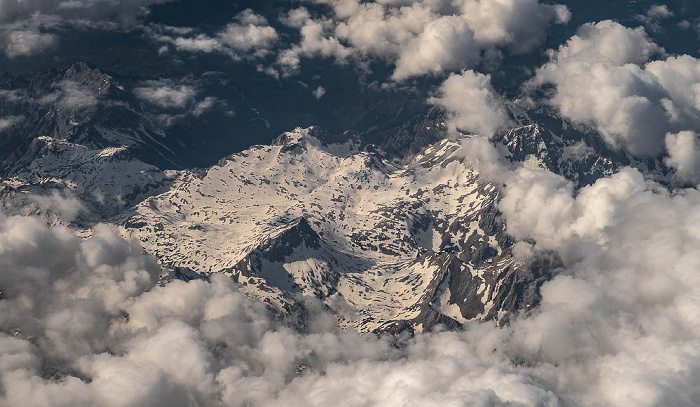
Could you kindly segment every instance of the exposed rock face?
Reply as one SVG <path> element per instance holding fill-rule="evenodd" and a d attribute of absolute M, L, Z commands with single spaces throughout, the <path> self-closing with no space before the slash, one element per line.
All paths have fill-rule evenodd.
<path fill-rule="evenodd" d="M 31 78 L 1 77 L 0 107 L 7 115 L 25 113 L 0 146 L 3 174 L 0 197 L 7 213 L 42 216 L 51 224 L 67 224 L 88 235 L 95 222 L 118 224 L 125 236 L 135 238 L 172 274 L 162 280 L 204 278 L 213 273 L 225 273 L 238 282 L 241 291 L 266 303 L 282 321 L 305 330 L 311 304 L 321 304 L 336 316 L 341 327 L 365 332 L 430 330 L 439 325 L 452 328 L 471 320 L 496 320 L 503 323 L 515 312 L 525 312 L 539 303 L 539 287 L 555 274 L 561 263 L 555 256 L 543 252 L 527 260 L 515 260 L 512 240 L 498 210 L 502 187 L 489 181 L 465 160 L 465 136 L 448 138 L 443 113 L 436 108 L 380 135 L 381 143 L 371 144 L 372 137 L 354 132 L 332 135 L 317 127 L 286 132 L 269 145 L 258 145 L 220 160 L 219 164 L 203 170 L 164 171 L 176 158 L 158 125 L 133 107 L 131 96 L 110 77 L 81 63 L 67 69 Z M 492 138 L 505 161 L 562 174 L 576 186 L 586 185 L 624 165 L 639 166 L 662 181 L 666 170 L 658 160 L 635 161 L 632 157 L 609 149 L 596 135 L 568 126 L 564 121 L 545 112 L 533 113 L 511 106 L 515 127 Z"/>
<path fill-rule="evenodd" d="M 133 155 L 142 161 L 164 168 L 177 166 L 177 159 L 170 147 L 178 141 L 166 138 L 164 129 L 156 122 L 139 110 L 138 104 L 131 93 L 115 82 L 110 76 L 83 63 L 77 63 L 62 69 L 45 71 L 25 77 L 17 77 L 6 74 L 0 77 L 0 115 L 14 118 L 15 123 L 4 131 L 0 143 L 0 170 L 5 174 L 12 174 L 25 164 L 32 161 L 37 151 L 33 141 L 40 137 L 49 137 L 53 139 L 77 143 L 92 149 L 129 146 Z"/>
<path fill-rule="evenodd" d="M 230 157 L 204 172 L 182 172 L 169 191 L 146 199 L 129 213 L 113 220 L 123 226 L 125 234 L 137 238 L 169 268 L 185 268 L 204 275 L 219 272 L 231 274 L 252 295 L 262 299 L 280 314 L 305 307 L 302 298 L 315 298 L 337 315 L 341 325 L 364 331 L 431 329 L 437 324 L 455 326 L 473 319 L 500 319 L 537 303 L 537 285 L 549 277 L 552 267 L 518 263 L 511 254 L 512 243 L 496 210 L 500 189 L 483 178 L 461 158 L 461 140 L 439 142 L 423 149 L 405 164 L 398 164 L 378 150 L 364 146 L 361 140 L 346 137 L 335 143 L 321 129 L 309 128 L 284 134 L 272 146 L 257 146 Z"/>

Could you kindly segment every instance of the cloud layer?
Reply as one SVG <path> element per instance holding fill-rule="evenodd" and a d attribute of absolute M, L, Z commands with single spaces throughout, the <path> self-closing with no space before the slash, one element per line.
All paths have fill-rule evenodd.
<path fill-rule="evenodd" d="M 700 221 L 700 192 L 696 189 L 668 191 L 648 181 L 636 170 L 628 169 L 574 193 L 566 180 L 547 172 L 520 169 L 508 180 L 504 198 L 500 207 L 507 219 L 509 232 L 519 238 L 536 240 L 535 248 L 554 250 L 562 256 L 566 265 L 566 271 L 542 287 L 543 300 L 540 308 L 532 317 L 518 320 L 513 327 L 516 353 L 525 360 L 538 360 L 537 373 L 551 383 L 556 393 L 569 395 L 578 405 L 693 405 L 700 402 L 700 394 L 693 383 L 700 379 L 700 326 L 697 321 L 700 299 L 697 294 L 700 282 L 697 266 L 700 261 L 698 225 Z"/>
<path fill-rule="evenodd" d="M 461 331 L 418 334 L 414 337 L 362 336 L 337 331 L 333 319 L 319 310 L 308 333 L 295 332 L 277 322 L 264 305 L 240 294 L 231 280 L 220 274 L 206 280 L 157 284 L 163 270 L 140 248 L 106 225 L 97 226 L 89 239 L 80 239 L 64 227 L 48 228 L 33 218 L 0 218 L 0 406 L 237 406 L 478 405 L 687 406 L 700 404 L 700 190 L 700 60 L 690 56 L 669 56 L 640 29 L 607 21 L 584 25 L 541 66 L 525 89 L 543 91 L 545 101 L 571 122 L 597 129 L 608 144 L 640 157 L 662 155 L 682 187 L 658 185 L 630 167 L 576 191 L 568 180 L 550 172 L 503 164 L 487 138 L 465 138 L 462 157 L 504 188 L 499 208 L 516 243 L 515 255 L 522 260 L 555 253 L 564 263 L 557 277 L 541 286 L 542 304 L 503 327 L 474 322 Z M 488 53 L 529 52 L 543 41 L 547 25 L 569 21 L 568 9 L 527 0 L 403 1 L 316 0 L 328 14 L 301 7 L 283 15 L 283 23 L 300 32 L 300 42 L 275 55 L 277 66 L 293 73 L 306 58 L 323 57 L 361 65 L 381 59 L 394 67 L 392 79 L 399 82 L 421 75 L 449 75 L 430 102 L 449 111 L 451 129 L 488 136 L 510 124 L 507 102 L 493 88 L 490 77 L 474 71 Z M 76 21 L 133 23 L 153 1 L 85 2 L 0 1 L 1 45 L 8 56 L 29 55 L 55 43 L 48 24 Z M 273 56 L 281 37 L 264 17 L 246 10 L 213 36 L 175 27 L 154 27 L 151 34 L 168 48 L 190 52 L 219 52 L 240 59 Z M 133 92 L 153 108 L 198 115 L 218 101 L 200 97 L 196 85 L 160 80 L 143 82 Z M 97 99 L 72 82 L 60 82 L 49 101 L 67 108 L 96 105 Z M 9 131 L 21 118 L 0 118 L 0 131 Z M 646 18 L 663 18 L 664 10 L 651 9 Z M 324 98 L 325 89 L 318 87 L 314 96 Z"/>
<path fill-rule="evenodd" d="M 299 69 L 302 58 L 320 57 L 332 58 L 341 63 L 352 61 L 361 64 L 374 59 L 382 60 L 395 67 L 392 79 L 399 81 L 416 76 L 454 72 L 476 67 L 481 62 L 484 52 L 498 53 L 498 49 L 506 49 L 515 53 L 529 52 L 541 43 L 550 24 L 568 22 L 570 15 L 566 6 L 541 4 L 536 0 L 502 0 L 487 2 L 475 0 L 414 2 L 410 1 L 392 1 L 360 2 L 356 0 L 316 0 L 315 3 L 327 6 L 332 15 L 315 16 L 305 8 L 294 9 L 282 17 L 282 22 L 300 30 L 301 42 L 280 53 L 278 64 L 289 73 Z"/>
<path fill-rule="evenodd" d="M 431 405 L 468 402 L 483 405 L 510 401 L 531 404 L 543 400 L 557 400 L 551 392 L 539 388 L 536 381 L 491 352 L 501 338 L 487 327 L 481 329 L 487 336 L 474 332 L 432 334 L 406 340 L 404 348 L 393 347 L 389 338 L 363 337 L 353 333 L 339 334 L 319 318 L 316 333 L 299 334 L 277 324 L 261 303 L 255 303 L 237 292 L 232 281 L 223 275 L 214 275 L 209 283 L 198 279 L 189 283 L 175 281 L 162 287 L 151 288 L 159 271 L 154 262 L 107 227 L 99 226 L 91 239 L 81 241 L 65 228 L 47 229 L 35 219 L 17 217 L 0 220 L 0 245 L 2 257 L 0 316 L 0 384 L 0 404 L 30 406 L 46 405 L 157 406 L 327 405 L 331 403 L 385 405 L 403 401 Z M 493 365 L 483 363 L 481 354 L 491 358 Z M 480 341 L 470 341 L 472 335 L 479 335 Z"/>
<path fill-rule="evenodd" d="M 531 88 L 546 85 L 554 85 L 555 89 L 547 101 L 565 117 L 575 122 L 597 129 L 611 146 L 622 148 L 637 156 L 656 156 L 664 151 L 664 142 L 666 133 L 697 129 L 700 124 L 700 106 L 698 96 L 700 88 L 700 59 L 685 55 L 655 60 L 651 59 L 664 55 L 664 50 L 652 42 L 642 28 L 627 28 L 611 20 L 582 26 L 575 35 L 557 50 L 551 52 L 551 61 L 540 68 L 527 87 Z"/>
<path fill-rule="evenodd" d="M 511 169 L 498 161 L 498 152 L 483 138 L 467 138 L 464 159 L 476 163 L 484 174 L 506 184 L 499 208 L 506 219 L 509 233 L 518 240 L 516 253 L 522 258 L 555 251 L 565 263 L 558 276 L 542 286 L 541 307 L 500 328 L 490 323 L 469 324 L 464 331 L 427 333 L 401 338 L 367 336 L 337 332 L 333 319 L 319 311 L 309 333 L 298 333 L 278 324 L 262 304 L 245 298 L 227 276 L 215 275 L 208 281 L 175 282 L 153 287 L 160 272 L 154 261 L 105 225 L 96 228 L 92 239 L 80 240 L 65 228 L 48 229 L 33 219 L 17 217 L 0 220 L 0 284 L 3 298 L 0 302 L 0 359 L 1 405 L 92 405 L 105 406 L 200 405 L 204 406 L 283 405 L 294 406 L 415 404 L 420 405 L 599 405 L 622 406 L 691 405 L 699 403 L 700 350 L 700 275 L 696 272 L 700 259 L 700 191 L 692 189 L 667 190 L 647 180 L 636 170 L 627 169 L 576 192 L 566 180 L 545 170 Z"/>

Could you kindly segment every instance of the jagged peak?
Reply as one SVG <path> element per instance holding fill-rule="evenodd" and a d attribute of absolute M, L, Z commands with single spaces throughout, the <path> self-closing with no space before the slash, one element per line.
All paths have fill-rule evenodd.
<path fill-rule="evenodd" d="M 305 128 L 299 127 L 290 132 L 285 132 L 272 142 L 272 146 L 282 146 L 281 152 L 294 151 L 299 148 L 303 149 L 314 148 L 320 149 L 336 155 L 357 152 L 362 144 L 360 136 L 355 132 L 347 131 L 340 135 L 333 135 L 318 125 Z"/>
<path fill-rule="evenodd" d="M 371 148 L 363 148 L 361 137 L 355 132 L 346 132 L 341 135 L 332 135 L 318 125 L 305 128 L 298 127 L 292 131 L 283 133 L 275 139 L 268 145 L 254 145 L 246 150 L 228 155 L 217 162 L 216 166 L 224 168 L 230 161 L 245 160 L 253 152 L 259 150 L 268 151 L 278 149 L 279 154 L 285 154 L 300 155 L 315 151 L 328 156 L 344 158 L 365 152 L 375 153 L 379 154 L 379 151 Z M 195 174 L 201 179 L 209 173 L 207 168 Z"/>
<path fill-rule="evenodd" d="M 309 222 L 305 217 L 301 216 L 294 219 L 289 222 L 268 238 L 266 245 L 277 243 L 291 243 L 291 246 L 295 247 L 302 243 L 309 247 L 317 248 L 320 244 L 321 239 L 317 232 L 313 228 Z"/>

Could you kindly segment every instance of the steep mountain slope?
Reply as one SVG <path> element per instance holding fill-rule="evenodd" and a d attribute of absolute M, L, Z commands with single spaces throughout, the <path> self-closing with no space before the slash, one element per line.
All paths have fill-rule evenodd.
<path fill-rule="evenodd" d="M 25 164 L 33 160 L 35 151 L 31 147 L 33 140 L 39 137 L 48 137 L 80 144 L 93 149 L 129 146 L 133 154 L 143 161 L 162 167 L 175 168 L 177 159 L 171 148 L 178 140 L 166 138 L 164 128 L 152 118 L 138 110 L 138 105 L 133 96 L 108 75 L 83 63 L 76 63 L 65 68 L 39 72 L 26 76 L 0 75 L 0 115 L 10 120 L 8 128 L 0 130 L 3 136 L 0 142 L 0 172 L 12 174 Z"/>
<path fill-rule="evenodd" d="M 1 107 L 6 114 L 23 114 L 0 145 L 4 174 L 0 196 L 6 213 L 43 216 L 49 224 L 67 224 L 88 235 L 93 224 L 106 221 L 120 226 L 125 236 L 134 237 L 171 272 L 170 278 L 205 278 L 212 273 L 228 273 L 246 294 L 263 300 L 282 320 L 303 330 L 318 303 L 334 312 L 341 326 L 365 332 L 432 329 L 437 324 L 453 327 L 470 320 L 494 319 L 504 323 L 513 312 L 526 311 L 539 301 L 538 287 L 553 275 L 559 265 L 557 258 L 546 254 L 518 262 L 513 255 L 513 244 L 497 211 L 501 190 L 466 162 L 468 135 L 447 139 L 447 115 L 438 108 L 416 116 L 391 130 L 331 135 L 316 126 L 285 133 L 269 146 L 256 146 L 221 160 L 219 164 L 205 170 L 164 171 L 155 166 L 174 167 L 177 156 L 169 146 L 179 140 L 168 137 L 150 116 L 133 108 L 133 96 L 105 74 L 78 63 L 61 72 L 30 78 L 2 77 Z M 548 111 L 531 112 L 511 103 L 509 109 L 514 127 L 491 138 L 505 160 L 532 168 L 543 168 L 564 176 L 579 188 L 614 172 L 622 166 L 633 165 L 663 182 L 667 172 L 658 158 L 641 161 L 607 147 L 596 133 L 577 128 Z"/>
<path fill-rule="evenodd" d="M 13 176 L 0 180 L 0 196 L 5 214 L 39 215 L 45 218 L 49 224 L 63 223 L 86 227 L 119 213 L 147 197 L 167 190 L 174 172 L 164 172 L 135 158 L 128 147 L 110 147 L 103 149 L 91 149 L 82 145 L 45 137 L 37 137 L 28 148 L 33 160 L 18 165 Z"/>
<path fill-rule="evenodd" d="M 135 237 L 165 265 L 204 274 L 224 271 L 241 283 L 259 288 L 249 292 L 262 298 L 282 313 L 291 301 L 303 308 L 299 295 L 317 298 L 337 314 L 341 324 L 363 331 L 412 328 L 427 329 L 438 323 L 452 325 L 472 319 L 499 319 L 536 301 L 536 285 L 546 277 L 547 270 L 534 268 L 529 264 L 518 264 L 510 254 L 511 244 L 497 215 L 498 188 L 482 179 L 476 171 L 464 163 L 461 141 L 442 141 L 424 150 L 409 163 L 401 166 L 386 159 L 381 151 L 363 146 L 357 138 L 341 144 L 328 143 L 329 136 L 316 127 L 283 134 L 272 146 L 257 146 L 228 158 L 204 172 L 183 172 L 169 192 L 146 199 L 130 213 L 116 219 L 126 234 Z"/>
<path fill-rule="evenodd" d="M 497 210 L 501 186 L 491 183 L 467 163 L 469 135 L 447 140 L 444 114 L 435 109 L 383 135 L 382 145 L 370 144 L 365 136 L 352 132 L 334 136 L 316 127 L 285 133 L 270 146 L 256 146 L 226 158 L 207 170 L 163 171 L 138 159 L 142 153 L 156 147 L 111 131 L 112 141 L 75 132 L 64 134 L 55 122 L 51 137 L 35 136 L 18 160 L 6 162 L 12 176 L 4 178 L 0 197 L 7 213 L 41 216 L 50 224 L 67 224 L 88 234 L 92 224 L 105 221 L 119 225 L 126 236 L 135 238 L 171 272 L 170 278 L 205 278 L 212 273 L 226 273 L 239 283 L 241 291 L 264 301 L 282 320 L 303 330 L 319 303 L 335 314 L 341 327 L 367 331 L 431 330 L 437 323 L 451 328 L 470 320 L 492 319 L 505 322 L 513 312 L 526 311 L 539 301 L 538 287 L 557 271 L 558 258 L 544 254 L 520 262 L 512 255 L 513 245 Z M 572 128 L 555 116 L 524 112 L 513 105 L 512 116 L 519 125 L 492 138 L 505 160 L 533 168 L 543 168 L 563 175 L 580 187 L 611 173 L 624 164 L 636 166 L 663 179 L 665 171 L 658 160 L 639 161 L 606 148 L 595 136 Z M 88 118 L 89 129 L 101 128 Z"/>

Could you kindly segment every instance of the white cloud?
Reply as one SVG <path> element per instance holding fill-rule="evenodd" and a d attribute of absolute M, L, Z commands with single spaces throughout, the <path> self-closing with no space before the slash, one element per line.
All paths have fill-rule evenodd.
<path fill-rule="evenodd" d="M 270 49 L 278 41 L 278 35 L 275 29 L 270 26 L 265 18 L 252 12 L 249 8 L 237 16 L 237 22 L 228 24 L 224 30 L 217 36 L 225 45 L 238 52 L 248 52 L 252 51 L 256 54 L 262 55 Z"/>
<path fill-rule="evenodd" d="M 667 5 L 652 5 L 645 13 L 636 16 L 637 20 L 641 21 L 647 28 L 653 31 L 658 31 L 663 30 L 659 22 L 660 20 L 667 19 L 674 16 L 674 13 L 669 9 Z"/>
<path fill-rule="evenodd" d="M 96 106 L 99 102 L 99 95 L 87 86 L 71 80 L 64 80 L 53 86 L 55 90 L 53 93 L 43 96 L 39 99 L 39 103 L 45 104 L 56 103 L 59 107 L 68 109 L 85 108 L 90 108 Z"/>
<path fill-rule="evenodd" d="M 448 122 L 451 128 L 486 136 L 491 136 L 498 130 L 506 127 L 511 123 L 503 100 L 493 89 L 490 76 L 485 75 L 471 71 L 465 71 L 460 74 L 453 74 L 440 86 L 439 97 L 430 99 L 430 103 L 444 107 L 452 117 Z"/>
<path fill-rule="evenodd" d="M 55 16 L 48 16 L 38 15 L 30 16 L 25 19 L 20 19 L 16 21 L 6 18 L 7 21 L 3 23 L 3 19 L 0 14 L 0 51 L 10 58 L 14 58 L 34 55 L 44 51 L 56 45 L 57 41 L 56 35 L 50 32 L 59 24 L 61 20 Z"/>
<path fill-rule="evenodd" d="M 521 242 L 520 257 L 537 256 L 538 250 L 555 250 L 565 263 L 560 275 L 542 286 L 542 306 L 500 328 L 489 323 L 471 324 L 463 331 L 418 334 L 412 338 L 376 337 L 322 330 L 304 334 L 280 326 L 262 304 L 245 298 L 226 275 L 213 275 L 210 281 L 175 282 L 153 288 L 158 271 L 152 260 L 109 228 L 100 225 L 91 239 L 81 240 L 64 228 L 47 229 L 39 221 L 18 217 L 0 220 L 0 330 L 0 379 L 4 390 L 0 395 L 0 404 L 29 406 L 90 404 L 106 406 L 173 405 L 288 405 L 292 406 L 421 404 L 438 406 L 464 403 L 480 405 L 560 405 L 564 400 L 571 405 L 692 405 L 698 396 L 696 385 L 700 377 L 699 322 L 700 204 L 700 191 L 693 189 L 670 191 L 647 181 L 637 170 L 627 169 L 575 192 L 567 180 L 546 171 L 522 168 L 512 171 L 498 162 L 499 153 L 483 138 L 467 138 L 463 158 L 476 163 L 482 173 L 506 183 L 499 208 L 507 222 L 508 232 Z M 469 72 L 455 79 L 487 84 L 487 79 Z"/>
<path fill-rule="evenodd" d="M 69 191 L 60 192 L 55 189 L 50 195 L 30 194 L 27 198 L 37 205 L 37 209 L 42 213 L 47 214 L 54 214 L 63 221 L 72 221 L 77 219 L 78 214 L 85 210 L 85 206 L 79 198 Z"/>
<path fill-rule="evenodd" d="M 205 98 L 198 102 L 192 112 L 192 113 L 196 118 L 215 107 L 217 104 L 221 104 L 225 105 L 225 102 L 221 101 L 214 97 L 209 96 Z"/>
<path fill-rule="evenodd" d="M 495 0 L 491 1 L 473 0 L 462 0 L 460 7 L 463 16 L 474 30 L 476 39 L 479 43 L 491 46 L 507 45 L 516 53 L 529 52 L 544 41 L 546 28 L 553 22 L 561 24 L 569 22 L 571 16 L 569 11 L 564 5 L 547 5 L 541 4 L 536 0 Z"/>
<path fill-rule="evenodd" d="M 299 69 L 301 58 L 322 57 L 333 58 L 340 63 L 351 61 L 363 65 L 375 58 L 397 66 L 392 79 L 399 81 L 415 76 L 456 72 L 479 65 L 482 52 L 504 46 L 517 53 L 530 51 L 544 40 L 546 29 L 551 23 L 566 23 L 570 16 L 565 6 L 540 4 L 535 0 L 499 0 L 495 2 L 464 0 L 452 3 L 438 0 L 425 2 L 403 1 L 360 2 L 356 0 L 316 0 L 316 3 L 328 5 L 333 15 L 315 18 L 305 9 L 297 9 L 282 17 L 283 23 L 300 29 L 301 42 L 280 53 L 278 64 L 289 73 Z"/>
<path fill-rule="evenodd" d="M 208 53 L 217 51 L 221 49 L 221 43 L 218 39 L 207 36 L 203 34 L 199 34 L 192 37 L 178 37 L 174 38 L 166 37 L 159 37 L 158 40 L 166 42 L 171 42 L 178 50 L 192 52 L 201 52 Z"/>
<path fill-rule="evenodd" d="M 391 78 L 397 80 L 402 80 L 412 76 L 417 76 L 427 74 L 440 74 L 476 66 L 480 59 L 480 52 L 474 38 L 474 32 L 464 19 L 454 16 L 444 16 L 427 24 L 421 34 L 407 43 L 396 63 L 396 68 Z"/>
<path fill-rule="evenodd" d="M 695 188 L 668 190 L 629 168 L 577 191 L 563 178 L 547 171 L 502 166 L 496 149 L 484 137 L 464 140 L 461 157 L 473 163 L 481 173 L 505 185 L 499 205 L 521 260 L 550 249 L 565 262 L 560 274 L 542 286 L 542 306 L 500 328 L 489 323 L 471 324 L 464 331 L 417 334 L 414 338 L 375 337 L 321 330 L 302 334 L 279 325 L 262 304 L 243 297 L 227 276 L 153 286 L 160 272 L 154 260 L 107 226 L 96 226 L 92 238 L 81 240 L 64 228 L 49 229 L 36 220 L 18 217 L 0 219 L 0 405 L 110 406 L 377 405 L 602 405 L 619 406 L 694 405 L 700 401 L 697 384 L 700 380 L 700 273 L 700 192 Z M 597 127 L 609 143 L 641 155 L 668 151 L 666 162 L 683 182 L 698 183 L 700 155 L 697 132 L 687 131 L 699 123 L 700 62 L 686 55 L 648 62 L 660 49 L 640 30 L 604 22 L 588 25 L 550 56 L 552 60 L 539 70 L 530 86 L 556 85 L 549 101 L 571 120 Z M 431 101 L 449 110 L 453 127 L 489 136 L 509 122 L 504 100 L 494 91 L 489 77 L 463 68 L 475 64 L 484 44 L 526 49 L 530 46 L 507 38 L 513 33 L 538 37 L 516 19 L 537 3 L 497 1 L 494 20 L 483 29 L 459 16 L 442 16 L 457 9 L 449 2 L 429 1 L 422 6 L 401 0 L 384 0 L 372 6 L 350 0 L 330 1 L 336 18 L 348 27 L 353 16 L 379 12 L 381 39 L 362 48 L 355 30 L 341 31 L 337 20 L 310 20 L 303 12 L 288 24 L 301 27 L 304 41 L 284 55 L 292 65 L 304 56 L 328 56 L 343 62 L 371 56 L 397 62 L 397 79 L 452 70 L 463 71 L 449 76 Z M 198 99 L 195 85 L 153 80 L 134 90 L 137 96 L 162 109 L 188 109 L 200 115 L 217 103 L 213 98 Z M 95 104 L 77 84 L 65 82 L 47 101 L 74 107 Z M 170 30 L 168 35 L 193 40 L 191 49 L 254 51 L 224 43 L 221 37 L 204 37 Z M 253 14 L 242 14 L 235 27 L 262 26 L 267 22 Z M 431 19 L 396 31 L 391 18 L 419 21 L 422 14 Z M 472 32 L 461 54 L 448 51 Z M 555 8 L 547 18 L 566 21 L 566 12 Z M 231 38 L 257 38 L 244 28 Z M 64 7 L 83 7 L 87 2 L 69 2 Z M 464 0 L 462 7 L 485 7 Z M 437 21 L 454 23 L 430 27 Z M 409 9 L 386 11 L 389 6 Z"/>
<path fill-rule="evenodd" d="M 410 6 L 396 9 L 372 2 L 356 5 L 357 11 L 349 15 L 347 19 L 333 22 L 329 24 L 338 38 L 346 42 L 351 49 L 361 57 L 371 56 L 391 61 L 395 60 L 400 57 L 402 53 L 401 49 L 423 32 L 426 25 L 439 17 L 431 12 L 431 8 L 416 2 Z"/>
<path fill-rule="evenodd" d="M 686 55 L 649 62 L 652 57 L 663 54 L 663 50 L 651 41 L 642 28 L 632 29 L 611 21 L 605 21 L 595 24 L 586 24 L 579 29 L 578 34 L 570 39 L 556 51 L 551 52 L 551 61 L 538 69 L 529 86 L 536 87 L 545 84 L 554 84 L 556 88 L 549 100 L 567 119 L 596 128 L 610 145 L 622 148 L 637 156 L 656 156 L 664 150 L 665 133 L 696 129 L 700 123 L 700 105 L 697 101 L 700 89 L 700 60 Z"/>
<path fill-rule="evenodd" d="M 645 13 L 646 17 L 659 19 L 668 18 L 674 15 L 674 13 L 670 11 L 667 5 L 654 5 L 649 8 L 649 10 Z"/>
<path fill-rule="evenodd" d="M 226 276 L 214 275 L 210 281 L 175 282 L 151 289 L 158 272 L 150 260 L 108 228 L 99 227 L 93 238 L 82 241 L 63 228 L 47 229 L 38 222 L 21 217 L 0 221 L 0 283 L 4 298 L 0 303 L 0 328 L 15 335 L 0 334 L 0 379 L 3 385 L 2 404 L 26 406 L 92 404 L 106 406 L 197 405 L 288 405 L 293 406 L 417 404 L 431 406 L 458 404 L 493 405 L 558 405 L 564 400 L 573 405 L 683 405 L 697 397 L 696 383 L 700 374 L 698 277 L 700 193 L 695 189 L 676 194 L 662 193 L 631 169 L 583 189 L 575 198 L 564 180 L 544 171 L 522 169 L 512 173 L 500 208 L 508 220 L 509 231 L 519 237 L 535 237 L 537 247 L 557 250 L 566 262 L 567 272 L 543 286 L 541 309 L 500 329 L 490 324 L 473 324 L 465 331 L 418 334 L 413 338 L 399 338 L 401 347 L 393 347 L 389 338 L 323 331 L 303 335 L 278 325 L 262 304 L 244 298 Z"/>
<path fill-rule="evenodd" d="M 456 403 L 555 403 L 556 395 L 540 386 L 528 373 L 493 355 L 492 347 L 501 345 L 505 337 L 491 326 L 475 326 L 472 332 L 427 334 L 404 340 L 404 348 L 392 347 L 389 338 L 323 331 L 303 335 L 277 325 L 262 303 L 253 302 L 237 292 L 230 278 L 214 274 L 209 283 L 198 279 L 189 283 L 175 281 L 163 287 L 151 288 L 157 272 L 151 260 L 108 228 L 100 225 L 92 238 L 82 241 L 63 228 L 47 229 L 38 222 L 24 217 L 0 220 L 1 282 L 4 298 L 0 303 L 0 366 L 0 404 L 30 406 L 50 404 L 56 406 L 90 405 L 111 406 L 232 406 L 259 405 L 322 406 L 332 403 L 344 405 L 391 405 L 415 402 L 426 406 Z"/>
<path fill-rule="evenodd" d="M 700 221 L 700 192 L 694 188 L 670 192 L 648 181 L 636 170 L 626 169 L 610 178 L 600 180 L 574 194 L 565 179 L 546 172 L 520 169 L 508 183 L 500 209 L 508 221 L 508 231 L 518 238 L 534 238 L 537 247 L 556 250 L 566 263 L 566 275 L 559 276 L 542 287 L 543 300 L 540 309 L 530 318 L 519 319 L 513 326 L 513 351 L 525 360 L 538 360 L 542 364 L 536 369 L 542 377 L 567 379 L 551 381 L 556 394 L 566 393 L 577 405 L 692 405 L 699 395 L 693 384 L 700 376 L 700 353 L 696 349 L 700 326 L 695 319 L 700 307 L 697 292 L 700 279 L 694 264 L 700 259 L 700 252 L 695 248 L 700 236 L 695 229 Z"/>
<path fill-rule="evenodd" d="M 325 95 L 326 91 L 323 87 L 319 86 L 319 87 L 315 89 L 312 93 L 313 95 L 317 100 L 322 98 Z"/>
<path fill-rule="evenodd" d="M 327 34 L 330 21 L 309 20 L 300 28 L 301 42 L 289 49 L 280 52 L 277 59 L 277 63 L 282 66 L 286 73 L 291 73 L 295 72 L 299 69 L 302 57 L 310 57 L 319 56 L 327 58 L 334 58 L 337 63 L 345 63 L 350 55 L 352 51 L 346 47 L 336 38 Z"/>
<path fill-rule="evenodd" d="M 165 126 L 170 126 L 177 122 L 186 118 L 199 117 L 205 113 L 217 108 L 227 110 L 229 115 L 234 113 L 228 109 L 227 102 L 212 96 L 202 96 L 199 84 L 191 78 L 187 77 L 177 81 L 170 79 L 154 80 L 141 82 L 139 86 L 133 89 L 135 96 L 146 103 L 147 108 L 154 112 L 154 117 Z"/>
<path fill-rule="evenodd" d="M 666 105 L 672 118 L 677 121 L 698 123 L 700 120 L 700 59 L 685 55 L 675 57 L 671 57 L 664 60 L 650 62 L 646 66 L 646 70 L 655 76 L 659 82 L 668 93 L 672 101 L 672 105 Z"/>
<path fill-rule="evenodd" d="M 639 28 L 628 28 L 610 20 L 606 20 L 595 24 L 585 24 L 579 28 L 576 35 L 571 38 L 559 48 L 554 56 L 557 62 L 578 61 L 589 61 L 593 62 L 602 61 L 615 66 L 620 66 L 628 64 L 635 64 L 639 65 L 646 62 L 653 55 L 664 51 L 652 42 L 643 29 Z"/>
<path fill-rule="evenodd" d="M 301 28 L 307 20 L 311 18 L 309 11 L 303 7 L 299 7 L 291 10 L 281 16 L 280 15 L 280 20 L 284 25 L 295 28 Z"/>
<path fill-rule="evenodd" d="M 198 90 L 193 86 L 181 84 L 176 84 L 169 80 L 161 80 L 159 81 L 147 81 L 141 86 L 134 89 L 135 95 L 139 98 L 155 105 L 161 108 L 170 109 L 182 109 L 188 106 L 194 100 Z"/>
<path fill-rule="evenodd" d="M 675 134 L 671 133 L 667 134 L 665 140 L 668 156 L 665 160 L 666 164 L 675 170 L 675 173 L 682 181 L 697 184 L 700 182 L 700 135 L 691 131 L 685 131 Z"/>
<path fill-rule="evenodd" d="M 172 45 L 179 51 L 208 53 L 215 52 L 224 53 L 235 59 L 263 57 L 271 53 L 279 38 L 277 31 L 271 27 L 263 16 L 256 14 L 248 8 L 235 17 L 234 21 L 230 23 L 214 36 L 203 34 L 195 34 L 193 29 L 164 26 L 153 26 L 147 30 L 156 41 Z"/>

